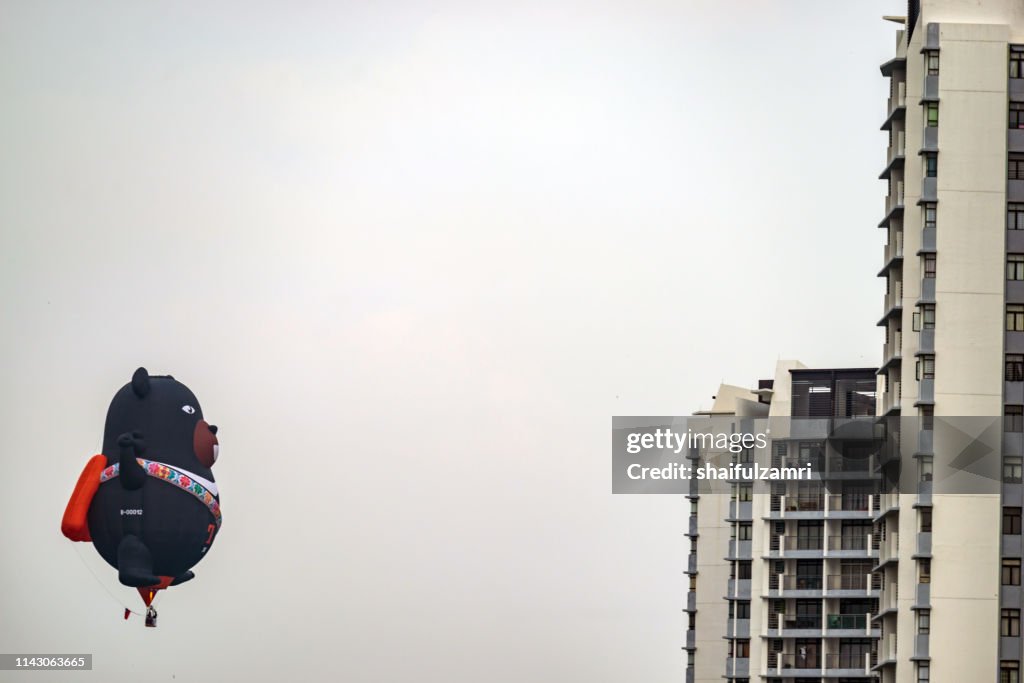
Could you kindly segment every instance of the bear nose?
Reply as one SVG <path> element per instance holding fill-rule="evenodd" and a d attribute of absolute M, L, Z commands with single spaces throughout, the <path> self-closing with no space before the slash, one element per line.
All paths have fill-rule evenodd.
<path fill-rule="evenodd" d="M 209 429 L 215 436 L 219 428 L 215 425 L 209 425 Z"/>

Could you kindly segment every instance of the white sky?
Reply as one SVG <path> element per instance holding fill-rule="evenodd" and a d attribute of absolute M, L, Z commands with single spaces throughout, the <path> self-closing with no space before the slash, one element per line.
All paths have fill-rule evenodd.
<path fill-rule="evenodd" d="M 108 681 L 305 680 L 390 681 L 679 681 L 683 674 L 686 508 L 678 497 L 613 497 L 610 492 L 609 418 L 616 414 L 683 414 L 707 406 L 720 380 L 745 385 L 770 375 L 779 356 L 819 366 L 877 364 L 881 348 L 881 234 L 885 83 L 876 66 L 893 54 L 895 27 L 879 17 L 904 10 L 897 2 L 689 2 L 346 3 L 0 3 L 0 382 L 0 446 L 7 481 L 0 516 L 0 652 L 94 652 L 93 673 L 36 674 L 38 680 Z M 58 532 L 64 505 L 85 459 L 99 448 L 106 404 L 139 364 L 189 383 L 220 432 L 224 530 L 192 583 L 163 595 L 158 630 L 127 621 Z"/>

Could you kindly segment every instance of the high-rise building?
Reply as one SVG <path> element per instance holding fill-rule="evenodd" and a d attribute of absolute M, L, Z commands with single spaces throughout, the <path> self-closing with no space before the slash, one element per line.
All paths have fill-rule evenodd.
<path fill-rule="evenodd" d="M 775 468 L 814 464 L 814 480 L 770 482 L 728 481 L 728 493 L 702 493 L 701 483 L 691 479 L 687 605 L 689 666 L 686 681 L 748 680 L 794 683 L 823 680 L 864 683 L 871 680 L 877 660 L 879 579 L 872 574 L 879 560 L 880 542 L 872 531 L 883 500 L 877 485 L 877 463 L 872 459 L 846 460 L 830 456 L 825 443 L 836 422 L 848 419 L 875 421 L 877 369 L 809 369 L 794 361 L 781 361 L 772 379 L 758 381 L 758 389 L 748 390 L 723 385 L 718 391 L 712 410 L 702 413 L 732 432 L 752 433 L 751 420 L 770 425 L 771 437 L 767 447 L 733 454 L 721 450 L 696 448 L 689 453 L 696 467 L 715 461 L 741 462 L 756 459 Z"/>
<path fill-rule="evenodd" d="M 889 184 L 880 226 L 887 237 L 880 274 L 887 288 L 879 323 L 886 333 L 875 393 L 866 390 L 868 373 L 862 370 L 808 370 L 796 364 L 781 364 L 772 381 L 750 390 L 722 388 L 713 412 L 740 418 L 757 402 L 772 416 L 815 416 L 829 400 L 833 418 L 851 414 L 841 400 L 852 391 L 838 382 L 853 382 L 861 409 L 871 395 L 876 416 L 899 417 L 900 491 L 879 493 L 853 480 L 819 490 L 791 483 L 749 501 L 737 484 L 731 496 L 691 496 L 687 650 L 691 658 L 687 681 L 758 680 L 774 683 L 868 681 L 915 683 L 1021 682 L 1021 589 L 1024 432 L 1024 3 L 1020 0 L 911 0 L 896 32 L 895 56 L 880 66 L 891 90 L 881 129 L 888 134 L 887 157 L 880 177 Z M 942 420 L 989 417 L 996 422 L 999 474 L 993 490 L 965 492 L 939 485 L 962 445 L 942 435 Z M 813 441 L 782 437 L 772 442 L 772 458 L 813 455 Z"/>

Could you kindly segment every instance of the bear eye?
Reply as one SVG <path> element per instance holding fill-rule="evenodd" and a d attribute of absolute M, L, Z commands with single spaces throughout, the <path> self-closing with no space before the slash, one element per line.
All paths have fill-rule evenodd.
<path fill-rule="evenodd" d="M 196 412 L 194 407 L 186 404 L 182 406 L 182 411 L 190 415 L 194 414 Z"/>

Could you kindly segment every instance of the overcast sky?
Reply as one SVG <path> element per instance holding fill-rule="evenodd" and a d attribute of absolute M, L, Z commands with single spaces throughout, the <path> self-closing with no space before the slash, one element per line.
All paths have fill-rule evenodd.
<path fill-rule="evenodd" d="M 0 507 L 0 652 L 95 653 L 94 672 L 51 676 L 52 681 L 240 680 L 677 682 L 683 677 L 686 506 L 679 497 L 611 496 L 609 442 L 612 414 L 684 414 L 707 407 L 720 381 L 749 385 L 772 374 L 776 358 L 799 358 L 811 366 L 875 365 L 881 353 L 881 230 L 886 82 L 876 68 L 893 54 L 896 28 L 879 17 L 905 9 L 898 1 L 629 2 L 157 3 L 0 2 L 0 428 L 6 486 Z M 58 533 L 63 506 L 87 457 L 99 450 L 107 402 L 139 364 L 187 382 L 220 432 L 223 530 L 193 582 L 162 596 L 157 630 L 122 620 L 119 602 L 139 603 L 88 545 L 76 548 Z"/>

